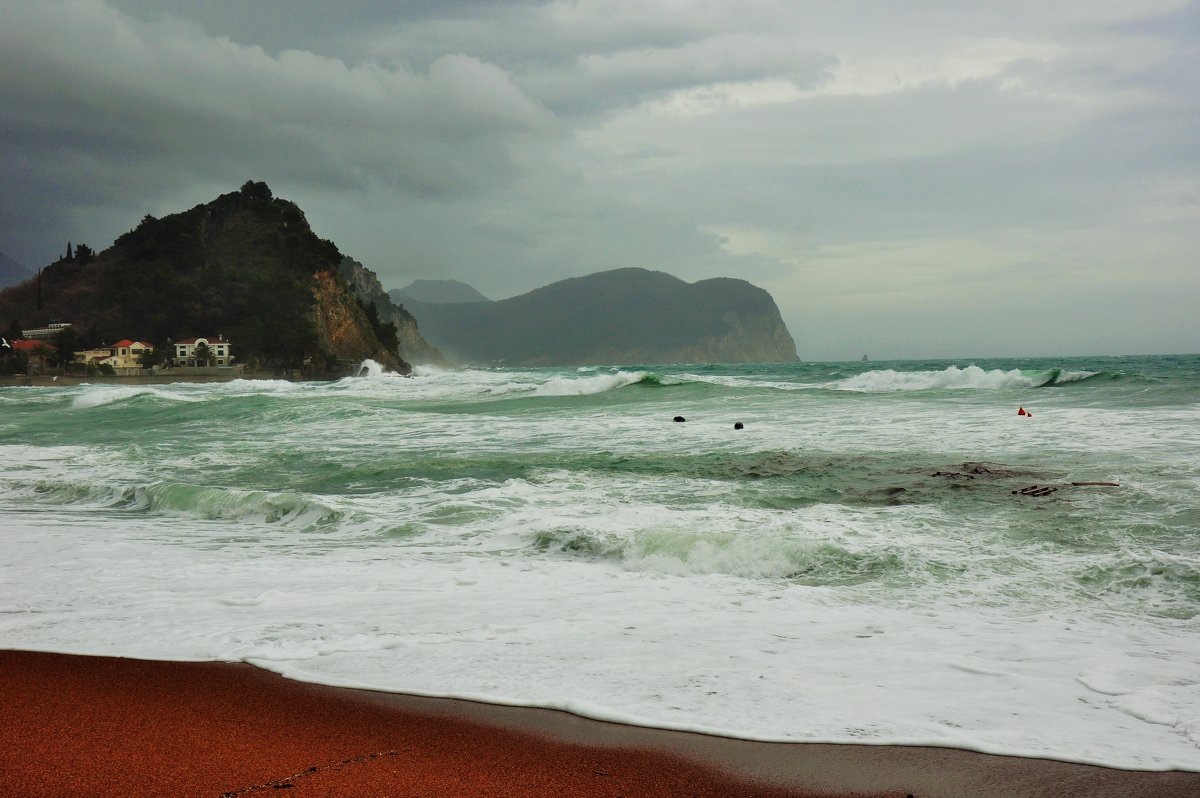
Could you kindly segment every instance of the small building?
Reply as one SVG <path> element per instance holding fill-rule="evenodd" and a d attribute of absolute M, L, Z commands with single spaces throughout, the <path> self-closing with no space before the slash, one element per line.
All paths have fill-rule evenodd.
<path fill-rule="evenodd" d="M 11 349 L 15 352 L 24 353 L 28 360 L 30 371 L 46 371 L 49 361 L 56 359 L 57 349 L 54 345 L 48 343 L 43 340 L 18 339 L 11 342 Z"/>
<path fill-rule="evenodd" d="M 213 366 L 223 367 L 232 365 L 231 343 L 219 335 L 215 337 L 200 337 L 184 339 L 174 342 L 174 361 L 176 366 Z M 197 360 L 195 351 L 203 345 L 209 351 L 207 362 Z"/>
<path fill-rule="evenodd" d="M 98 366 L 102 363 L 112 364 L 113 351 L 108 348 L 96 348 L 94 349 L 75 351 L 73 354 L 73 362 Z"/>
<path fill-rule="evenodd" d="M 47 327 L 26 329 L 22 331 L 25 339 L 39 341 L 49 340 L 54 338 L 63 332 L 72 328 L 72 323 L 51 323 Z"/>
<path fill-rule="evenodd" d="M 73 362 L 93 366 L 107 365 L 121 373 L 128 375 L 137 374 L 139 369 L 144 368 L 140 357 L 145 353 L 155 351 L 152 344 L 124 339 L 109 347 L 77 351 L 73 352 Z"/>
<path fill-rule="evenodd" d="M 141 359 L 144 354 L 153 353 L 156 347 L 146 342 L 135 341 L 128 339 L 123 339 L 112 345 L 111 350 L 114 368 L 138 368 L 142 367 Z"/>

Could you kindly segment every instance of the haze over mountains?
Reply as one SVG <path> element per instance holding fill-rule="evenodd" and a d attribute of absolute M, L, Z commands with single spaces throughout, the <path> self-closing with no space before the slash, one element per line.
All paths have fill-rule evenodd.
<path fill-rule="evenodd" d="M 0 252 L 0 288 L 20 283 L 34 276 L 35 272 L 12 259 L 2 252 Z"/>
<path fill-rule="evenodd" d="M 470 285 L 454 279 L 440 280 L 423 279 L 414 281 L 404 288 L 388 292 L 394 302 L 401 303 L 411 301 L 439 304 L 478 302 L 488 302 L 492 301 Z"/>
<path fill-rule="evenodd" d="M 795 344 L 770 293 L 741 279 L 716 278 L 689 284 L 666 273 L 637 268 L 623 268 L 560 281 L 519 296 L 499 301 L 437 302 L 417 300 L 408 289 L 393 293 L 420 322 L 423 335 L 456 363 L 543 366 L 619 364 L 779 362 L 798 361 Z M 443 286 L 425 291 L 424 296 L 443 296 Z"/>

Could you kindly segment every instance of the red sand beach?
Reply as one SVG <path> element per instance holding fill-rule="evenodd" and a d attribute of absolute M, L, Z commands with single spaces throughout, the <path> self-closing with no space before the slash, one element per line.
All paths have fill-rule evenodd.
<path fill-rule="evenodd" d="M 1200 773 L 1136 772 L 935 748 L 759 743 L 595 722 L 565 713 L 318 686 L 288 680 L 244 664 L 159 662 L 0 650 L 0 797 L 9 798 L 140 796 L 396 796 L 626 796 L 761 796 L 1105 796 L 1200 796 Z"/>

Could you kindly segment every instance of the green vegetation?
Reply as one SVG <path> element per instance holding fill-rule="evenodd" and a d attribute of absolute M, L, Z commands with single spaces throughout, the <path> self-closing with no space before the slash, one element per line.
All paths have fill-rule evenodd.
<path fill-rule="evenodd" d="M 380 342 L 390 351 L 397 351 L 399 346 L 397 325 L 393 322 L 382 322 L 375 302 L 368 303 L 356 298 L 357 305 L 363 309 L 367 319 Z"/>

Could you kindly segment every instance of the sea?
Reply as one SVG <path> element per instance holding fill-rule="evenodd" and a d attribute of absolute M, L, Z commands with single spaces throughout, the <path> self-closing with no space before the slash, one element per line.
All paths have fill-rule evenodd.
<path fill-rule="evenodd" d="M 155 659 L 240 661 L 308 682 L 560 709 L 595 718 L 760 740 L 921 744 L 1142 769 L 1200 769 L 1200 355 L 731 365 L 607 366 L 561 369 L 419 369 L 412 378 L 385 373 L 368 361 L 361 376 L 326 382 L 241 380 L 220 384 L 0 387 L 0 647 Z"/>

